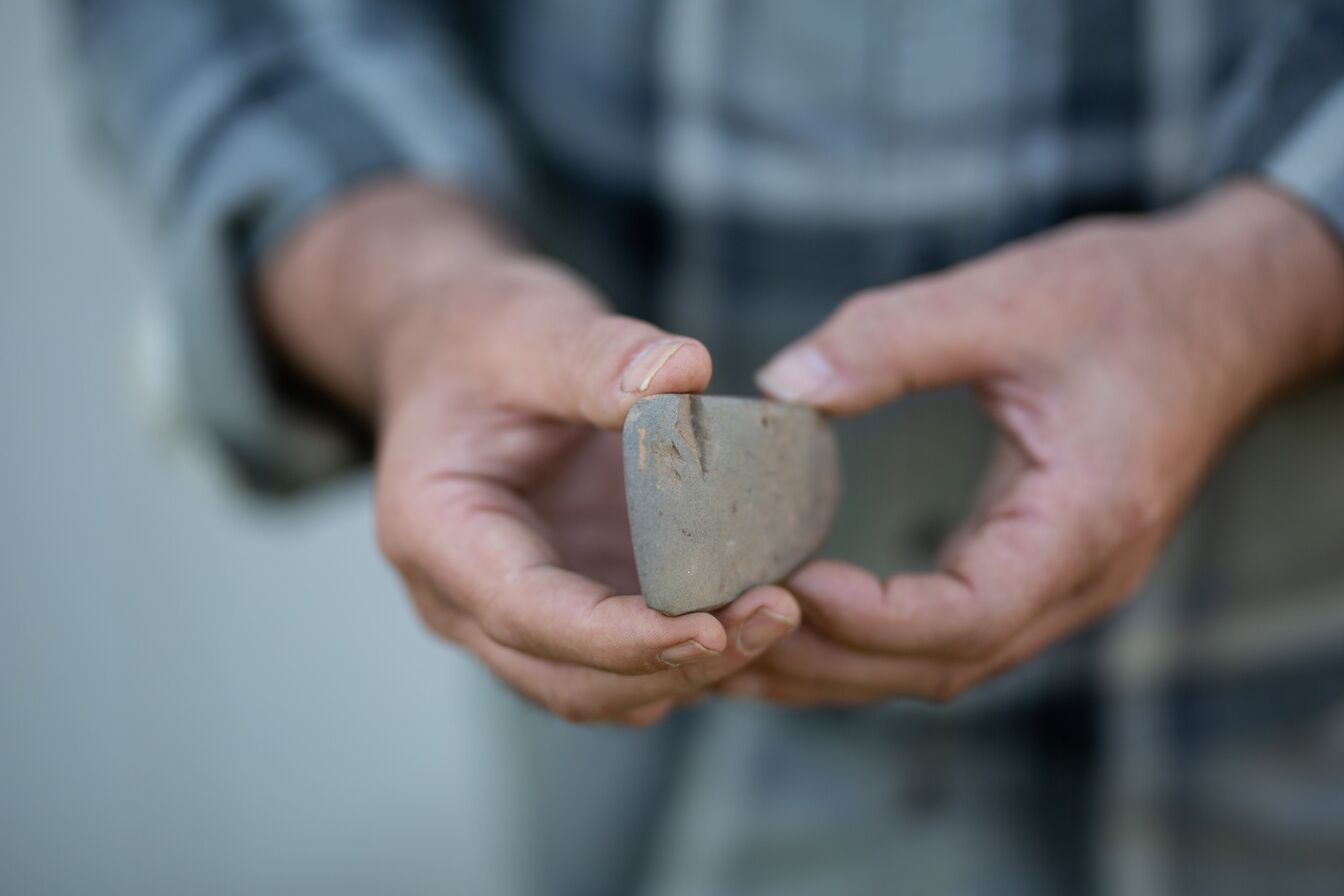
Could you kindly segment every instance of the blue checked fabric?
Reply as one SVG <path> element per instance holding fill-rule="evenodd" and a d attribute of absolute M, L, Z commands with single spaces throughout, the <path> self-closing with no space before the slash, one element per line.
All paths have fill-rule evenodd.
<path fill-rule="evenodd" d="M 749 391 L 751 370 L 855 291 L 948 265 L 1081 214 L 1160 209 L 1237 172 L 1268 177 L 1344 236 L 1344 2 L 1277 0 L 644 0 L 77 0 L 69 3 L 71 59 L 104 146 L 161 247 L 194 419 L 251 486 L 290 492 L 359 461 L 364 442 L 277 374 L 252 327 L 248 292 L 256 265 L 322 204 L 366 179 L 405 172 L 472 191 L 513 219 L 542 247 L 593 279 L 619 308 L 704 340 L 714 354 L 719 391 Z M 549 832 L 549 892 L 879 892 L 901 881 L 917 892 L 1337 892 L 1344 866 L 1344 388 L 1336 377 L 1273 410 L 1238 443 L 1199 499 L 1145 593 L 1115 619 L 944 710 L 897 705 L 866 712 L 745 712 L 713 703 L 656 734 L 593 734 L 534 719 L 554 799 L 539 799 L 535 819 Z M 843 431 L 850 493 L 834 550 L 883 571 L 925 564 L 964 503 L 990 439 L 968 396 L 954 392 L 910 398 Z M 567 795 L 566 781 L 611 781 L 612 786 Z"/>

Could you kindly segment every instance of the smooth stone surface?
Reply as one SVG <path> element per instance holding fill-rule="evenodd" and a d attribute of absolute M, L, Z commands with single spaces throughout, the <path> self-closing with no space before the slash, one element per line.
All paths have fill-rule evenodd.
<path fill-rule="evenodd" d="M 842 490 L 838 448 L 831 424 L 819 414 L 804 407 L 744 398 L 665 394 L 641 399 L 630 410 L 623 429 L 624 470 L 628 508 L 639 578 L 648 606 L 674 616 L 723 606 L 753 586 L 781 581 L 819 549 L 830 530 Z"/>

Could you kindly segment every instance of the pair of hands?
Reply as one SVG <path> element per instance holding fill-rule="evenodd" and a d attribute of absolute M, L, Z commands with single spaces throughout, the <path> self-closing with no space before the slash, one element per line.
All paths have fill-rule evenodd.
<path fill-rule="evenodd" d="M 430 629 L 470 650 L 513 688 L 567 719 L 649 723 L 711 688 L 788 703 L 834 705 L 906 695 L 942 701 L 1026 659 L 1113 609 L 1139 586 L 1202 474 L 1240 423 L 1282 387 L 1333 362 L 1344 345 L 1344 260 L 1329 234 L 1303 210 L 1263 185 L 1233 183 L 1194 206 L 1160 217 L 1087 221 L 1020 243 L 945 273 L 863 293 L 847 301 L 816 331 L 779 355 L 758 377 L 766 394 L 840 414 L 859 413 L 915 390 L 958 383 L 973 384 L 1003 437 L 975 510 L 947 546 L 940 571 L 881 580 L 853 565 L 811 562 L 784 584 L 754 589 L 717 613 L 667 618 L 645 607 L 638 593 L 621 486 L 619 428 L 632 402 L 649 393 L 702 391 L 712 364 L 702 344 L 610 313 L 585 285 L 551 264 L 515 252 L 508 237 L 460 198 L 406 183 L 376 186 L 320 215 L 267 268 L 262 313 L 280 346 L 307 374 L 375 419 L 379 444 L 375 494 L 379 541 Z"/>

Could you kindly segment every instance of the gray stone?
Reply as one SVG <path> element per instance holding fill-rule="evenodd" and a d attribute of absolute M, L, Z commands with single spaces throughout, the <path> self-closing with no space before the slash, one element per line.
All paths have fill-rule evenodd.
<path fill-rule="evenodd" d="M 826 419 L 808 408 L 755 399 L 667 394 L 640 399 L 630 410 L 623 429 L 624 470 L 628 510 L 640 583 L 648 606 L 671 616 L 723 606 L 753 586 L 780 581 L 819 549 L 830 529 L 839 500 L 841 484 L 838 447 L 832 427 Z"/>

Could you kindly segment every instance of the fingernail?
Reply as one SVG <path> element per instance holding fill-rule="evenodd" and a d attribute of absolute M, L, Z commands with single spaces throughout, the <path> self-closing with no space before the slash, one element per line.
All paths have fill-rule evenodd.
<path fill-rule="evenodd" d="M 804 343 L 788 347 L 756 374 L 756 382 L 763 392 L 773 397 L 787 401 L 798 401 L 814 396 L 826 387 L 836 376 L 830 364 L 814 346 Z"/>
<path fill-rule="evenodd" d="M 621 390 L 628 393 L 643 392 L 647 390 L 653 378 L 682 346 L 687 344 L 683 341 L 663 340 L 648 345 L 633 358 L 624 371 L 621 382 Z"/>
<path fill-rule="evenodd" d="M 715 655 L 717 652 L 709 649 L 696 640 L 690 640 L 675 646 L 664 650 L 657 657 L 659 661 L 670 667 L 676 667 L 700 661 Z"/>
<path fill-rule="evenodd" d="M 760 651 L 792 630 L 793 622 L 780 614 L 763 607 L 755 612 L 742 627 L 738 635 L 738 644 L 741 651 L 748 654 Z"/>

